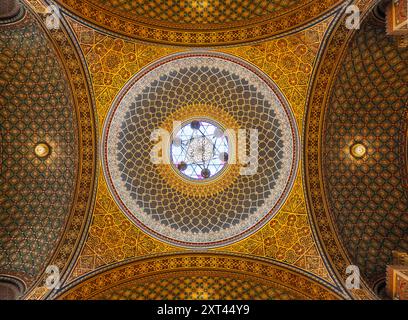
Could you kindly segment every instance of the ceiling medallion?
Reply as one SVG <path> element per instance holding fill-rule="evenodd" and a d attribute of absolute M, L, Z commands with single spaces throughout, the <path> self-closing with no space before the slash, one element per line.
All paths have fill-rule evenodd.
<path fill-rule="evenodd" d="M 240 173 L 238 163 L 232 163 L 224 158 L 229 156 L 229 152 L 235 150 L 232 144 L 234 137 L 229 135 L 227 129 L 238 131 L 239 126 L 235 119 L 221 108 L 210 105 L 193 104 L 179 108 L 169 115 L 160 127 L 171 134 L 163 151 L 169 154 L 168 163 L 157 164 L 157 170 L 171 187 L 187 196 L 196 197 L 205 197 L 212 196 L 227 188 L 236 180 Z M 174 128 L 175 123 L 180 123 L 179 127 Z M 193 129 L 190 125 L 198 127 Z M 198 159 L 203 156 L 206 159 Z"/>
<path fill-rule="evenodd" d="M 268 77 L 255 67 L 242 60 L 230 55 L 212 52 L 193 52 L 171 55 L 152 64 L 137 73 L 121 91 L 110 109 L 103 129 L 102 146 L 103 167 L 108 186 L 116 202 L 125 215 L 144 231 L 161 240 L 179 246 L 194 248 L 207 248 L 223 246 L 241 239 L 257 231 L 277 213 L 291 190 L 297 169 L 299 152 L 299 139 L 295 119 L 287 102 L 275 84 Z"/>
<path fill-rule="evenodd" d="M 43 158 L 47 157 L 50 153 L 50 147 L 45 143 L 38 143 L 35 147 L 34 151 L 37 157 L 42 158 Z"/>
<path fill-rule="evenodd" d="M 364 145 L 360 143 L 357 143 L 353 145 L 350 150 L 351 150 L 351 152 L 352 156 L 359 159 L 365 156 L 366 152 L 367 151 L 365 146 Z"/>

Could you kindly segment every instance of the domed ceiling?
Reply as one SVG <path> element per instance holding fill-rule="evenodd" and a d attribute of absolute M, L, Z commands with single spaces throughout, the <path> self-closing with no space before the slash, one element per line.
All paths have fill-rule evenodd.
<path fill-rule="evenodd" d="M 25 277 L 33 277 L 39 273 L 60 236 L 72 203 L 77 172 L 78 153 L 77 130 L 71 94 L 63 68 L 49 40 L 32 14 L 28 13 L 25 19 L 16 27 L 3 29 L 0 36 L 1 76 L 0 102 L 3 107 L 1 111 L 2 127 L 2 190 L 3 198 L 0 217 L 2 227 L 0 249 L 2 253 L 0 268 L 3 272 L 12 271 Z M 46 141 L 54 151 L 48 158 L 42 159 L 36 157 L 34 150 L 37 143 Z"/>
<path fill-rule="evenodd" d="M 1 168 L 0 247 L 0 274 L 18 278 L 27 291 L 37 281 L 52 260 L 56 263 L 61 249 L 65 251 L 59 265 L 62 271 L 68 261 L 67 257 L 82 234 L 80 229 L 87 216 L 87 203 L 92 195 L 92 173 L 95 155 L 92 123 L 90 111 L 91 104 L 87 96 L 87 87 L 81 76 L 81 66 L 75 59 L 75 54 L 69 43 L 64 43 L 66 52 L 72 64 L 72 69 L 67 70 L 64 64 L 68 59 L 60 55 L 59 49 L 44 29 L 44 26 L 29 6 L 24 6 L 18 13 L 18 21 L 11 24 L 0 24 L 0 82 Z M 68 80 L 72 75 L 72 71 L 77 74 L 74 90 Z M 80 123 L 78 119 L 87 119 L 88 123 Z M 81 102 L 78 102 L 79 94 L 84 95 Z M 60 41 L 68 41 L 62 37 Z M 68 240 L 67 232 L 71 233 Z M 76 112 L 82 112 L 80 117 Z"/>
<path fill-rule="evenodd" d="M 234 241 L 256 231 L 270 219 L 279 209 L 290 191 L 297 165 L 298 149 L 298 138 L 295 120 L 282 95 L 271 81 L 263 78 L 259 70 L 232 56 L 204 52 L 200 53 L 175 55 L 159 61 L 139 72 L 118 96 L 107 118 L 103 135 L 103 161 L 107 181 L 121 209 L 140 226 L 154 236 L 159 235 L 163 240 L 180 245 L 205 247 L 216 246 Z M 191 127 L 195 118 L 198 126 L 194 131 L 207 133 L 199 138 L 191 129 L 191 136 L 183 139 L 199 144 L 198 150 L 191 150 L 186 143 L 180 147 L 197 154 L 194 159 L 173 159 L 167 163 L 154 164 L 151 159 L 151 154 L 157 140 L 152 138 L 154 131 L 160 129 L 170 134 L 173 130 L 173 123 L 178 121 Z M 208 141 L 209 151 L 208 159 L 218 160 L 219 154 L 214 151 L 216 140 L 212 132 L 205 132 L 205 119 L 216 122 L 224 128 L 220 136 L 228 135 L 227 131 L 232 129 L 231 136 L 225 138 L 229 144 L 222 162 L 227 168 L 220 176 L 212 178 L 204 175 L 210 164 L 204 158 L 202 137 Z M 200 167 L 196 181 L 181 174 L 184 169 L 180 167 L 180 163 L 189 164 Z M 237 150 L 247 145 L 249 149 L 260 150 L 259 155 L 249 155 L 251 151 L 247 149 L 249 160 L 235 159 Z M 256 129 L 256 147 L 250 140 L 250 131 Z M 165 149 L 170 142 L 157 137 Z M 173 134 L 173 142 L 181 137 L 177 130 Z M 236 139 L 240 129 L 245 138 Z M 162 150 L 162 158 L 171 150 Z M 251 164 L 251 159 L 256 156 L 259 160 Z"/>
<path fill-rule="evenodd" d="M 386 267 L 393 263 L 393 251 L 407 252 L 408 170 L 407 150 L 408 52 L 402 37 L 390 35 L 382 11 L 389 3 L 372 0 L 358 0 L 350 2 L 360 8 L 361 24 L 359 29 L 347 28 L 346 2 L 335 0 L 269 1 L 253 0 L 187 1 L 57 0 L 51 4 L 46 0 L 7 1 L 0 14 L 0 142 L 1 151 L 0 202 L 0 298 L 19 299 L 278 299 L 287 300 L 378 299 L 376 288 L 385 281 Z M 361 275 L 360 287 L 351 289 L 347 276 L 348 266 L 358 267 Z"/>

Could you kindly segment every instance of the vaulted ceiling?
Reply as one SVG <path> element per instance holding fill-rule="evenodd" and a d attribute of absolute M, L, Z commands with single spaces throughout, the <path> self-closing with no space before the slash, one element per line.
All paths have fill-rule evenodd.
<path fill-rule="evenodd" d="M 19 21 L 1 25 L 0 47 L 1 78 L 0 94 L 1 108 L 1 162 L 0 269 L 1 274 L 19 282 L 19 287 L 25 287 L 26 290 L 35 285 L 50 264 L 56 264 L 62 271 L 69 263 L 69 257 L 81 238 L 85 236 L 82 232 L 89 216 L 90 199 L 92 199 L 96 147 L 95 142 L 92 107 L 90 100 L 88 85 L 84 76 L 82 66 L 70 39 L 62 33 L 57 40 L 53 39 L 46 30 L 42 20 L 37 16 L 34 9 L 25 3 L 17 17 Z M 44 142 L 48 146 L 50 153 L 45 157 L 38 157 L 35 152 L 36 146 Z"/>
<path fill-rule="evenodd" d="M 387 3 L 374 0 L 352 1 L 361 9 L 361 25 L 358 30 L 346 28 L 345 1 L 332 0 L 272 1 L 125 1 L 103 0 L 73 1 L 9 0 L 0 13 L 0 182 L 0 297 L 35 299 L 376 299 L 375 286 L 385 280 L 385 267 L 392 262 L 392 250 L 408 252 L 408 156 L 407 152 L 408 50 L 386 32 L 382 11 Z M 152 135 L 158 127 L 171 130 L 174 119 L 185 125 L 205 118 L 219 128 L 258 129 L 258 171 L 253 175 L 241 175 L 241 164 L 228 165 L 203 185 L 179 173 L 180 163 L 165 166 L 149 162 Z M 362 278 L 361 289 L 346 288 L 347 266 L 358 265 Z M 60 272 L 60 288 L 47 288 L 50 266 Z M 360 143 L 366 151 L 362 157 L 352 156 L 352 147 Z M 46 156 L 36 149 L 46 144 Z M 174 149 L 183 142 L 172 140 Z"/>
<path fill-rule="evenodd" d="M 2 201 L 0 218 L 1 224 L 1 250 L 0 268 L 3 272 L 15 274 L 29 282 L 39 274 L 48 260 L 62 233 L 73 204 L 78 162 L 78 134 L 76 118 L 72 95 L 63 66 L 50 40 L 32 13 L 27 12 L 24 20 L 16 26 L 3 28 L 0 38 L 1 74 L 1 82 L 2 152 Z M 32 151 L 37 144 L 46 141 L 53 150 L 49 158 L 42 160 L 38 159 Z"/>
<path fill-rule="evenodd" d="M 406 153 L 407 135 L 406 107 L 408 91 L 408 50 L 399 48 L 395 40 L 384 33 L 382 23 L 371 16 L 364 21 L 361 29 L 351 40 L 337 73 L 325 117 L 322 156 L 323 173 L 329 209 L 332 214 L 340 236 L 351 258 L 372 283 L 382 279 L 385 271 L 385 266 L 392 263 L 391 250 L 407 252 L 408 248 L 406 233 L 408 229 L 408 191 L 406 187 L 407 171 Z M 354 160 L 349 154 L 348 150 L 354 143 L 363 143 L 367 149 L 367 155 L 360 160 Z"/>

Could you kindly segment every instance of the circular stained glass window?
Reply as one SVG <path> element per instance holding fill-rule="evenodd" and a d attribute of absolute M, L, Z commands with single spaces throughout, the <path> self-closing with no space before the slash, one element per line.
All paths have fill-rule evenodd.
<path fill-rule="evenodd" d="M 182 125 L 177 131 L 173 133 L 170 151 L 171 155 L 170 159 L 176 170 L 185 178 L 201 181 L 213 178 L 220 174 L 228 161 L 228 157 L 229 147 L 228 140 L 221 126 L 214 121 L 207 119 L 194 119 Z"/>

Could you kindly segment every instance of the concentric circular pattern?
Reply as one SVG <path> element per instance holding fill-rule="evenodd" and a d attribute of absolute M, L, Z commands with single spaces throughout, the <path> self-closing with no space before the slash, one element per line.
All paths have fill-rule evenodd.
<path fill-rule="evenodd" d="M 185 124 L 179 129 L 172 134 L 170 150 L 170 160 L 177 171 L 183 176 L 198 181 L 204 181 L 215 177 L 223 170 L 228 160 L 228 153 L 229 149 L 228 140 L 224 133 L 224 131 L 220 125 L 215 123 L 210 119 L 193 119 Z"/>
<path fill-rule="evenodd" d="M 103 136 L 103 165 L 108 184 L 120 208 L 139 226 L 154 236 L 178 245 L 196 247 L 207 247 L 218 246 L 235 241 L 256 231 L 274 215 L 283 203 L 292 185 L 297 164 L 298 140 L 295 121 L 285 101 L 272 82 L 257 69 L 232 56 L 216 53 L 197 52 L 170 56 L 142 70 L 124 89 L 115 102 L 106 121 Z M 158 172 L 158 165 L 151 163 L 150 154 L 155 142 L 151 140 L 152 133 L 186 106 L 214 105 L 234 119 L 241 129 L 258 130 L 259 152 L 257 172 L 253 175 L 238 175 L 235 181 L 216 194 L 196 197 L 184 194 L 171 186 Z M 222 186 L 224 182 L 221 176 L 216 183 Z M 247 138 L 247 151 L 251 147 Z"/>
<path fill-rule="evenodd" d="M 385 268 L 392 260 L 392 250 L 408 251 L 408 193 L 404 185 L 404 165 L 406 139 L 408 88 L 408 50 L 398 47 L 394 39 L 386 35 L 383 27 L 368 19 L 352 40 L 336 79 L 330 103 L 326 114 L 323 144 L 323 173 L 328 202 L 344 245 L 353 261 L 372 284 L 385 276 Z M 367 150 L 362 158 L 353 158 L 349 149 L 356 143 L 361 143 Z"/>
<path fill-rule="evenodd" d="M 232 273 L 222 272 L 197 271 L 193 272 L 176 272 L 153 277 L 148 277 L 117 287 L 112 288 L 100 294 L 93 297 L 93 299 L 100 300 L 205 300 L 291 300 L 308 299 L 304 295 L 276 283 L 268 282 L 255 277 L 245 276 Z"/>

